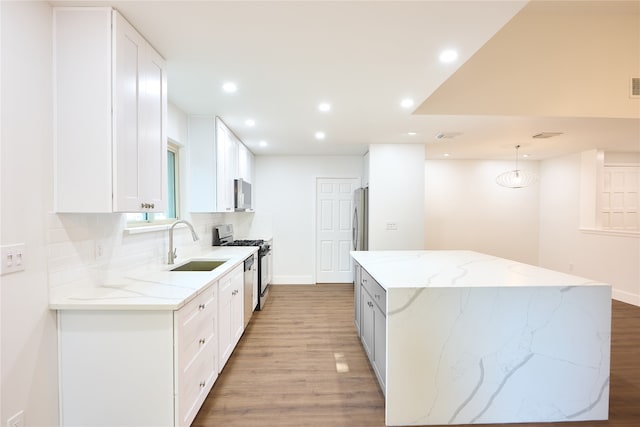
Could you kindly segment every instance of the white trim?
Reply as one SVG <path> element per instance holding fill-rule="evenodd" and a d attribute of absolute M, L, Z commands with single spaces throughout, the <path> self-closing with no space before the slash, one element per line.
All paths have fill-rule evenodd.
<path fill-rule="evenodd" d="M 124 229 L 124 235 L 130 235 L 139 234 L 151 232 L 162 231 L 168 230 L 169 228 L 175 220 L 164 224 L 158 224 L 142 226 L 133 227 L 129 227 Z M 178 223 L 175 228 L 183 228 L 188 227 L 183 223 Z"/>
<path fill-rule="evenodd" d="M 613 289 L 612 292 L 612 298 L 619 301 L 634 305 L 640 307 L 640 295 L 634 294 L 629 292 Z"/>
<path fill-rule="evenodd" d="M 273 276 L 272 280 L 272 284 L 277 286 L 278 285 L 315 285 L 315 281 L 311 275 L 305 275 L 303 276 Z"/>
<path fill-rule="evenodd" d="M 630 231 L 606 229 L 586 228 L 582 227 L 578 230 L 585 234 L 589 234 L 602 235 L 616 237 L 631 237 L 640 238 L 640 231 Z"/>

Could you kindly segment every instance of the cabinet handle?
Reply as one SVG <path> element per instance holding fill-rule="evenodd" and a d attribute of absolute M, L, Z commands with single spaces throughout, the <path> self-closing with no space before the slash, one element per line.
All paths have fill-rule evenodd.
<path fill-rule="evenodd" d="M 200 387 L 203 388 L 205 387 L 205 383 L 203 380 L 200 384 Z"/>
<path fill-rule="evenodd" d="M 379 300 L 380 300 L 380 295 L 379 294 L 375 294 L 375 298 Z"/>
<path fill-rule="evenodd" d="M 205 304 L 201 304 L 198 306 L 199 310 L 204 310 L 205 308 Z"/>
<path fill-rule="evenodd" d="M 204 339 L 200 339 L 199 342 L 201 345 L 205 343 L 205 339 L 203 338 Z"/>

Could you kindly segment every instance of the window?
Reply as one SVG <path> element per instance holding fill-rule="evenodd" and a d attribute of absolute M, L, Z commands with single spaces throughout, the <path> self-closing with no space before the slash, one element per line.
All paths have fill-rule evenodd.
<path fill-rule="evenodd" d="M 173 222 L 179 217 L 179 146 L 173 142 L 169 141 L 167 149 L 167 209 L 165 212 L 151 213 L 127 213 L 127 227 L 133 227 L 149 225 L 155 225 Z"/>
<path fill-rule="evenodd" d="M 601 210 L 600 212 L 603 229 L 627 231 L 640 231 L 640 204 L 639 200 L 640 184 L 640 167 L 634 166 L 605 165 L 603 169 L 603 178 L 601 196 Z"/>

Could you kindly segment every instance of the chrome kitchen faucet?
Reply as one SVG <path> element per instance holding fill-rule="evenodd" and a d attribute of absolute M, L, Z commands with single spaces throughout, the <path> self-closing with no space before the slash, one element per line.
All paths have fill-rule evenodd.
<path fill-rule="evenodd" d="M 174 264 L 174 261 L 177 256 L 176 253 L 176 248 L 173 247 L 173 232 L 174 228 L 177 224 L 182 223 L 186 224 L 190 228 L 194 242 L 200 239 L 196 232 L 192 224 L 185 220 L 177 220 L 170 225 L 169 232 L 169 245 L 168 260 L 168 264 Z"/>

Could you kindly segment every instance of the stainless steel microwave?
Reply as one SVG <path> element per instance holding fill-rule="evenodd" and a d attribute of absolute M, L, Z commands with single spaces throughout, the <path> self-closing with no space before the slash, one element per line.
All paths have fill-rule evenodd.
<path fill-rule="evenodd" d="M 234 179 L 234 211 L 244 211 L 252 209 L 252 192 L 251 183 L 242 179 Z"/>

